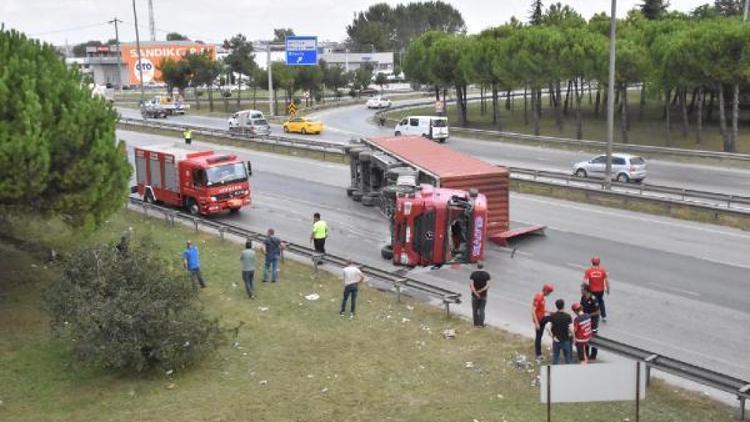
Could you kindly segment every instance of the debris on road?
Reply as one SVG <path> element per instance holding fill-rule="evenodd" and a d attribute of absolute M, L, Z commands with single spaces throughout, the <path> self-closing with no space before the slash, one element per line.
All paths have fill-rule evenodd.
<path fill-rule="evenodd" d="M 455 329 L 447 329 L 443 331 L 442 334 L 445 339 L 453 339 L 456 337 L 456 333 Z"/>
<path fill-rule="evenodd" d="M 306 295 L 305 298 L 306 299 L 310 301 L 315 301 L 319 299 L 321 297 L 316 293 L 311 293 L 313 294 Z"/>

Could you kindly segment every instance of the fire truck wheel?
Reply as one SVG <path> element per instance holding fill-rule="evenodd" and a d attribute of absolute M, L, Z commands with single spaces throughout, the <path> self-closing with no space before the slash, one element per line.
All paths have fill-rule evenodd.
<path fill-rule="evenodd" d="M 198 215 L 200 210 L 198 205 L 193 198 L 188 198 L 186 202 L 186 207 L 188 211 L 191 215 Z"/>
<path fill-rule="evenodd" d="M 401 132 L 397 131 L 395 133 L 396 138 L 397 137 L 401 136 Z"/>
<path fill-rule="evenodd" d="M 370 207 L 375 205 L 376 197 L 371 196 L 367 195 L 368 196 L 363 196 L 361 199 L 361 201 L 364 206 L 366 206 Z"/>
<path fill-rule="evenodd" d="M 151 191 L 149 190 L 148 189 L 145 193 L 144 197 L 144 201 L 151 204 L 155 203 L 155 199 Z"/>
<path fill-rule="evenodd" d="M 391 260 L 393 257 L 393 250 L 392 245 L 386 245 L 381 248 L 381 255 L 383 259 L 387 260 Z"/>
<path fill-rule="evenodd" d="M 352 197 L 353 193 L 354 191 L 355 193 L 356 189 L 357 188 L 349 187 L 346 189 L 347 195 L 348 197 Z"/>
<path fill-rule="evenodd" d="M 230 211 L 230 214 L 234 215 L 239 213 L 240 211 L 240 209 L 238 208 L 230 208 L 229 213 Z"/>
<path fill-rule="evenodd" d="M 351 196 L 354 201 L 358 202 L 362 201 L 363 196 L 361 191 L 357 190 L 356 190 L 354 191 L 353 191 Z"/>

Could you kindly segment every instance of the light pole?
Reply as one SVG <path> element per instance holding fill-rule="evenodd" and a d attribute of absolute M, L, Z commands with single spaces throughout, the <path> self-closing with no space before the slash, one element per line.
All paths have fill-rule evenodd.
<path fill-rule="evenodd" d="M 117 63 L 118 67 L 117 74 L 117 82 L 118 80 L 117 90 L 120 91 L 122 90 L 122 73 L 121 66 L 122 68 L 121 55 L 121 48 L 119 38 L 118 23 L 124 22 L 116 17 L 107 23 L 113 23 L 115 28 L 116 38 L 115 37 L 117 48 Z"/>
<path fill-rule="evenodd" d="M 135 0 L 132 1 L 134 16 L 134 20 L 136 39 L 137 56 L 138 60 L 137 68 L 138 68 L 140 82 L 141 100 L 141 104 L 143 104 L 145 100 L 145 96 L 143 76 L 143 72 L 141 58 L 140 40 L 139 38 L 138 21 Z"/>
<path fill-rule="evenodd" d="M 267 44 L 267 68 L 268 80 L 269 102 L 269 114 L 272 118 L 274 115 L 274 96 L 272 74 L 271 47 L 271 40 Z"/>
<path fill-rule="evenodd" d="M 611 0 L 611 15 L 609 49 L 609 73 L 608 80 L 607 109 L 607 131 L 606 172 L 605 170 L 606 178 L 605 185 L 607 190 L 611 190 L 612 177 L 612 153 L 614 137 L 614 95 L 616 46 L 616 0 Z"/>

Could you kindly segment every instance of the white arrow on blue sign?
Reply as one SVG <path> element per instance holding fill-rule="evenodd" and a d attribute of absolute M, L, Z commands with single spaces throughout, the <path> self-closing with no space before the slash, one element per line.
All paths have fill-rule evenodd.
<path fill-rule="evenodd" d="M 286 62 L 288 66 L 312 66 L 317 65 L 318 61 L 317 38 L 316 36 L 290 36 L 286 38 Z"/>

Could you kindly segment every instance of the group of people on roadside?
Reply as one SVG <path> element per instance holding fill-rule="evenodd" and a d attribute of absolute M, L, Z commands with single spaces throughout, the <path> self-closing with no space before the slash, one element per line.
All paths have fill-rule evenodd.
<path fill-rule="evenodd" d="M 566 364 L 572 363 L 572 347 L 575 343 L 578 361 L 582 363 L 586 363 L 597 358 L 598 350 L 589 343 L 598 330 L 599 322 L 606 322 L 606 310 L 604 302 L 604 293 L 609 294 L 610 288 L 606 270 L 600 266 L 600 257 L 592 257 L 591 265 L 584 273 L 580 300 L 571 305 L 572 315 L 565 311 L 565 300 L 561 298 L 555 301 L 555 309 L 550 311 L 546 306 L 546 299 L 554 290 L 554 285 L 550 283 L 543 286 L 542 290 L 536 293 L 533 299 L 531 313 L 534 326 L 536 332 L 534 345 L 536 360 L 540 364 L 544 359 L 542 352 L 542 340 L 545 332 L 548 332 L 552 339 L 553 364 L 559 364 L 561 353 Z M 544 329 L 549 323 L 549 330 Z"/>
<path fill-rule="evenodd" d="M 279 279 L 279 265 L 283 260 L 283 254 L 287 244 L 276 236 L 274 228 L 269 228 L 260 248 L 265 257 L 264 263 L 263 282 L 276 283 Z M 342 271 L 344 290 L 340 311 L 340 315 L 344 316 L 346 305 L 350 302 L 350 319 L 353 319 L 355 314 L 358 285 L 366 281 L 366 278 L 362 272 L 352 261 L 348 261 L 347 265 Z M 245 248 L 240 255 L 242 279 L 249 299 L 255 299 L 255 292 L 254 279 L 256 264 L 256 252 L 251 239 L 245 241 Z M 183 266 L 188 271 L 189 282 L 204 289 L 206 284 L 201 271 L 199 248 L 188 239 L 183 255 Z M 313 216 L 313 222 L 310 240 L 317 254 L 314 258 L 318 264 L 322 264 L 325 253 L 325 243 L 329 233 L 328 225 L 321 217 L 320 213 L 315 212 Z"/>

